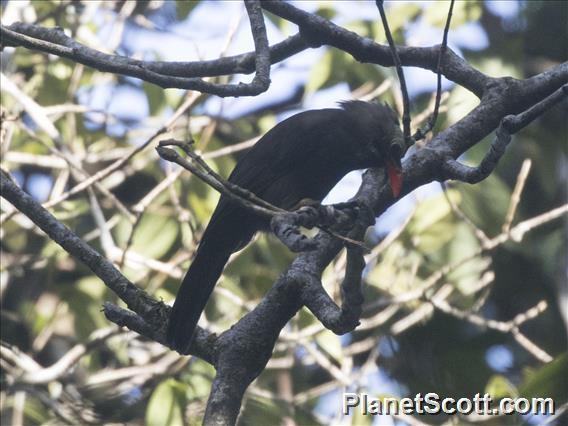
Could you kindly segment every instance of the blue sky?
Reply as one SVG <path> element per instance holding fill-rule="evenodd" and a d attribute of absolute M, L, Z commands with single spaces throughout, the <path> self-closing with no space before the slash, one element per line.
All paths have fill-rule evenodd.
<path fill-rule="evenodd" d="M 128 22 L 117 53 L 148 59 L 179 61 L 217 58 L 226 42 L 228 27 L 239 26 L 227 51 L 228 55 L 251 51 L 254 47 L 242 2 L 201 2 L 184 21 L 175 22 L 175 2 L 167 2 L 151 19 L 163 31 L 151 31 Z M 326 47 L 304 51 L 273 67 L 271 71 L 272 84 L 267 92 L 255 97 L 245 97 L 236 99 L 209 97 L 200 112 L 234 120 L 262 107 L 285 100 L 306 82 L 312 69 L 322 57 Z M 94 109 L 108 112 L 117 118 L 106 127 L 110 136 L 122 136 L 130 128 L 145 128 L 150 111 L 141 81 L 132 78 L 118 79 L 118 84 L 108 83 L 82 88 L 77 95 L 78 102 Z M 385 233 L 404 220 L 418 200 L 439 192 L 439 184 L 433 183 L 416 190 L 402 199 L 380 217 L 375 228 L 379 234 Z M 452 29 L 449 44 L 459 55 L 464 50 L 476 51 L 486 48 L 488 44 L 487 34 L 479 23 L 471 22 Z M 341 83 L 305 97 L 298 109 L 280 114 L 275 118 L 280 121 L 292 113 L 307 109 L 332 107 L 351 96 L 347 84 Z M 377 20 L 378 14 L 374 2 L 359 2 L 355 8 L 352 1 L 327 3 L 337 10 L 336 22 L 340 24 L 359 19 Z M 405 34 L 409 44 L 423 46 L 440 43 L 442 29 L 432 27 L 424 19 L 420 18 L 406 26 Z M 414 96 L 435 90 L 435 74 L 416 68 L 405 68 L 410 95 Z M 518 24 L 518 16 L 522 3 L 514 1 L 490 1 L 485 4 L 490 11 L 500 17 L 504 27 Z M 341 181 L 324 201 L 330 203 L 346 200 L 354 194 L 361 180 L 361 172 L 352 172 Z M 510 350 L 504 346 L 497 346 L 488 351 L 486 358 L 488 364 L 496 371 L 505 371 L 513 362 Z M 52 178 L 46 175 L 37 174 L 30 177 L 27 189 L 37 200 L 46 200 L 52 185 Z M 99 28 L 98 36 L 105 43 L 113 30 L 113 10 L 100 8 L 92 22 Z M 265 19 L 270 44 L 283 40 L 298 30 L 293 24 L 284 32 Z M 390 389 L 394 393 L 401 391 L 379 370 L 369 381 L 370 389 Z M 295 6 L 312 11 L 317 6 L 314 2 L 296 1 Z M 232 81 L 251 81 L 252 75 L 234 77 Z M 91 116 L 87 116 L 86 125 L 92 129 L 97 127 Z M 452 83 L 444 80 L 444 89 L 452 88 Z M 325 414 L 326 400 L 321 405 L 321 414 Z M 426 8 L 430 2 L 415 2 Z M 339 397 L 335 394 L 327 396 L 333 400 Z M 164 120 L 172 111 L 165 110 Z M 180 93 L 178 89 L 167 89 Z M 14 175 L 21 180 L 21 174 Z"/>
<path fill-rule="evenodd" d="M 200 2 L 184 21 L 176 21 L 175 2 L 167 2 L 149 18 L 158 30 L 150 30 L 127 21 L 117 53 L 146 59 L 172 61 L 211 59 L 219 57 L 227 42 L 227 28 L 237 27 L 225 54 L 230 55 L 255 50 L 243 2 L 229 1 Z M 210 97 L 198 111 L 231 120 L 242 117 L 257 109 L 286 100 L 306 83 L 312 70 L 327 48 L 305 50 L 271 68 L 271 85 L 268 91 L 256 97 L 226 98 Z M 110 113 L 113 118 L 107 123 L 106 130 L 110 137 L 121 137 L 130 129 L 153 131 L 145 123 L 151 111 L 140 80 L 128 77 L 118 80 L 118 84 L 111 82 L 83 87 L 77 93 L 77 101 L 93 109 Z M 400 200 L 377 220 L 376 232 L 384 234 L 404 220 L 418 201 L 440 191 L 439 184 L 433 183 L 419 188 Z M 341 83 L 306 96 L 298 108 L 278 114 L 275 120 L 280 121 L 301 110 L 334 107 L 340 101 L 352 97 L 347 83 Z M 476 51 L 486 48 L 488 44 L 487 34 L 479 23 L 473 22 L 452 27 L 448 43 L 459 55 L 464 49 Z M 362 19 L 378 20 L 378 13 L 374 1 L 340 1 L 326 3 L 337 11 L 334 20 L 339 25 Z M 409 44 L 423 46 L 439 43 L 441 39 L 441 28 L 432 27 L 420 16 L 417 20 L 406 25 L 405 36 Z M 404 67 L 410 97 L 435 90 L 436 76 L 431 72 L 416 68 Z M 329 204 L 343 201 L 355 194 L 361 180 L 361 172 L 351 172 L 335 187 L 323 202 Z M 93 17 L 93 24 L 97 25 L 99 39 L 104 43 L 108 42 L 115 24 L 114 11 L 100 7 Z M 515 1 L 488 1 L 486 7 L 502 19 L 504 25 L 515 20 L 519 13 L 520 3 Z M 48 175 L 36 174 L 29 180 L 27 188 L 33 196 L 42 201 L 47 198 L 53 181 Z M 276 43 L 297 32 L 297 27 L 291 24 L 283 31 L 275 26 L 270 19 L 265 19 L 269 43 Z M 85 126 L 93 130 L 100 126 L 97 113 L 86 114 Z M 296 1 L 294 5 L 311 12 L 318 6 L 318 2 Z M 232 82 L 250 82 L 252 75 L 234 75 Z M 138 132 L 133 144 L 140 143 L 144 138 L 144 132 Z M 413 2 L 423 8 L 429 7 L 430 1 Z M 443 78 L 443 89 L 450 89 L 453 84 Z M 173 112 L 168 109 L 163 112 L 164 120 Z M 387 14 L 394 2 L 386 2 Z M 166 89 L 181 94 L 181 89 Z"/>
<path fill-rule="evenodd" d="M 235 1 L 219 2 L 200 2 L 184 21 L 175 22 L 174 2 L 166 2 L 163 7 L 150 18 L 163 31 L 152 31 L 127 22 L 119 53 L 134 55 L 147 59 L 174 60 L 191 60 L 210 59 L 218 57 L 227 42 L 227 29 L 238 26 L 226 53 L 230 55 L 255 50 L 243 4 Z M 271 68 L 272 83 L 268 91 L 256 97 L 228 98 L 209 97 L 200 112 L 229 119 L 236 119 L 262 107 L 284 101 L 305 84 L 312 70 L 327 48 L 323 47 L 304 51 Z M 120 136 L 130 127 L 141 127 L 150 112 L 139 80 L 128 78 L 129 85 L 114 86 L 110 84 L 81 89 L 78 99 L 92 108 L 111 112 L 117 119 L 106 128 L 111 135 Z M 380 233 L 386 232 L 402 220 L 412 210 L 414 202 L 440 190 L 438 184 L 432 184 L 419 189 L 400 201 L 378 220 L 377 229 Z M 348 85 L 341 83 L 305 97 L 299 108 L 277 115 L 276 120 L 280 121 L 301 110 L 336 106 L 337 102 L 351 97 Z M 449 44 L 460 55 L 461 49 L 478 50 L 487 47 L 488 39 L 482 27 L 476 22 L 453 27 Z M 374 2 L 357 2 L 357 7 L 353 7 L 353 2 L 329 2 L 328 5 L 336 9 L 335 23 L 342 24 L 361 19 L 374 20 L 379 18 Z M 441 29 L 432 27 L 424 19 L 420 18 L 406 26 L 405 35 L 410 44 L 424 46 L 439 43 L 441 39 Z M 434 73 L 416 68 L 405 68 L 410 96 L 435 90 L 436 78 Z M 331 203 L 345 200 L 354 194 L 360 182 L 360 173 L 354 172 L 341 181 L 324 202 Z M 291 24 L 283 32 L 266 18 L 267 35 L 271 44 L 278 42 L 297 31 L 296 26 Z M 94 22 L 100 28 L 99 37 L 104 41 L 112 32 L 113 20 L 108 18 L 112 11 L 106 10 L 95 15 Z M 506 19 L 516 14 L 515 2 L 499 2 L 491 8 Z M 296 6 L 309 11 L 315 10 L 318 2 L 296 1 Z M 239 75 L 232 78 L 232 82 L 249 82 L 253 75 Z M 453 84 L 444 79 L 443 88 L 448 90 Z M 421 7 L 428 7 L 430 2 L 414 2 Z M 386 2 L 387 12 L 391 2 Z M 165 115 L 172 113 L 166 110 Z"/>

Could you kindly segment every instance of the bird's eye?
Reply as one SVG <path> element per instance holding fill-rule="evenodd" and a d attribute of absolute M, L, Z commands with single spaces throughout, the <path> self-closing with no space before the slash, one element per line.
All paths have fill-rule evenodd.
<path fill-rule="evenodd" d="M 398 144 L 394 143 L 390 145 L 390 154 L 392 158 L 399 159 L 402 157 L 402 147 Z"/>

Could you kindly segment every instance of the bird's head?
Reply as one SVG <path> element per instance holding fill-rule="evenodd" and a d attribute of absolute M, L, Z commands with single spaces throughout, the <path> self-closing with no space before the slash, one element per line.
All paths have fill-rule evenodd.
<path fill-rule="evenodd" d="M 407 149 L 404 136 L 400 128 L 400 124 L 397 115 L 387 104 L 359 101 L 349 101 L 341 103 L 342 108 L 349 114 L 356 124 L 358 133 L 364 145 L 363 154 L 367 156 L 368 167 L 385 167 L 388 176 L 390 186 L 395 199 L 400 193 L 403 181 L 403 172 L 401 164 L 401 159 Z"/>

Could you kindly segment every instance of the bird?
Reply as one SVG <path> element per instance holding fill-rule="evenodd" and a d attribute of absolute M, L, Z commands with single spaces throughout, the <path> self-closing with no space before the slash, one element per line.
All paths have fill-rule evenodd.
<path fill-rule="evenodd" d="M 386 170 L 393 196 L 398 197 L 402 184 L 401 158 L 404 152 L 405 142 L 396 113 L 385 103 L 352 100 L 340 102 L 339 107 L 305 111 L 287 118 L 268 131 L 237 163 L 230 175 L 228 181 L 248 190 L 268 202 L 283 209 L 290 210 L 304 200 L 321 201 L 340 179 L 350 171 L 374 167 Z M 188 354 L 199 318 L 231 254 L 245 247 L 258 231 L 268 231 L 270 226 L 269 219 L 253 213 L 222 195 L 203 234 L 195 255 L 177 293 L 168 321 L 166 337 L 169 346 L 182 354 Z"/>

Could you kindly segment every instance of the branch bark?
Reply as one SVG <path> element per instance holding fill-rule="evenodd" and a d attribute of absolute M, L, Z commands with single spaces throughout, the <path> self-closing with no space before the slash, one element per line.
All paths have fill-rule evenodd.
<path fill-rule="evenodd" d="M 165 66 L 163 62 L 150 62 L 133 60 L 119 55 L 110 55 L 87 47 L 67 36 L 61 27 L 47 28 L 32 24 L 16 23 L 7 27 L 1 26 L 2 46 L 21 46 L 61 56 L 103 71 L 121 74 L 139 78 L 165 88 L 176 88 L 199 91 L 220 96 L 254 96 L 266 91 L 270 84 L 270 52 L 261 8 L 259 0 L 246 0 L 245 4 L 255 45 L 255 53 L 239 57 L 227 58 L 216 62 L 210 61 L 204 65 L 198 62 L 186 63 L 185 67 L 180 63 L 176 63 L 168 75 L 169 66 Z M 253 59 L 256 73 L 251 83 L 223 84 L 210 83 L 194 75 L 204 75 L 204 69 L 210 70 L 208 75 L 219 75 L 220 71 L 231 65 L 236 68 L 239 66 L 239 59 L 245 61 L 244 70 L 248 65 L 249 58 Z M 297 51 L 299 45 L 297 40 L 291 40 L 275 49 L 280 58 Z"/>
<path fill-rule="evenodd" d="M 223 96 L 255 95 L 266 89 L 268 84 L 268 65 L 307 48 L 329 45 L 347 52 L 359 61 L 386 66 L 394 66 L 390 49 L 338 26 L 323 18 L 298 9 L 288 3 L 267 1 L 260 4 L 262 8 L 298 25 L 300 33 L 269 49 L 259 14 L 259 2 L 247 2 L 247 9 L 256 43 L 256 52 L 202 63 L 171 64 L 137 61 L 88 49 L 64 35 L 62 30 L 19 24 L 1 28 L 4 45 L 21 46 L 56 54 L 105 71 L 131 75 L 167 87 L 189 88 Z M 349 248 L 347 273 L 343 284 L 344 306 L 340 309 L 320 292 L 310 293 L 320 285 L 318 277 L 343 247 L 343 242 L 321 231 L 315 238 L 316 250 L 300 253 L 258 305 L 230 329 L 217 336 L 200 329 L 190 352 L 213 364 L 217 370 L 205 416 L 205 424 L 235 424 L 245 390 L 266 366 L 281 330 L 303 305 L 310 307 L 330 329 L 342 333 L 348 331 L 358 322 L 360 298 L 358 286 L 361 269 L 360 256 L 354 248 Z M 404 176 L 403 194 L 434 180 L 444 180 L 458 157 L 503 123 L 509 123 L 508 132 L 513 134 L 543 113 L 566 95 L 568 80 L 568 63 L 563 63 L 543 73 L 524 80 L 490 77 L 475 69 L 448 48 L 440 65 L 439 46 L 422 48 L 397 47 L 402 65 L 419 67 L 435 71 L 439 68 L 442 75 L 468 89 L 480 98 L 480 104 L 459 121 L 434 137 L 428 145 L 417 149 L 403 162 Z M 58 221 L 29 196 L 14 184 L 6 173 L 1 172 L 1 194 L 66 250 L 86 265 L 127 304 L 130 311 L 108 304 L 104 306 L 105 314 L 112 321 L 130 328 L 152 339 L 163 343 L 169 307 L 155 300 L 122 276 L 115 267 Z M 363 205 L 371 206 L 375 216 L 380 215 L 395 202 L 381 170 L 369 170 L 364 176 L 362 185 L 354 200 Z M 218 75 L 222 73 L 250 72 L 253 61 L 258 74 L 250 85 L 212 85 L 186 75 Z M 488 154 L 491 168 L 484 167 L 483 177 L 495 167 L 499 157 L 497 151 Z M 361 222 L 354 237 L 360 239 L 367 225 Z M 452 173 L 450 177 L 468 180 L 467 173 Z M 498 137 L 497 142 L 501 148 L 506 138 Z"/>

